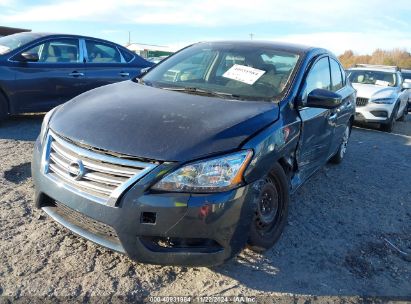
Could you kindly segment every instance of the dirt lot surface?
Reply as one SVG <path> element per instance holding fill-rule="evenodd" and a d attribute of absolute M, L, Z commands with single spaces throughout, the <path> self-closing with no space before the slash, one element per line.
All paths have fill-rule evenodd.
<path fill-rule="evenodd" d="M 392 299 L 411 301 L 411 262 L 407 262 L 384 242 L 385 237 L 403 250 L 411 250 L 411 120 L 397 124 L 395 134 L 389 134 L 370 129 L 354 128 L 346 158 L 340 166 L 327 165 L 296 192 L 291 201 L 289 221 L 282 237 L 273 249 L 262 255 L 246 250 L 238 257 L 224 265 L 212 268 L 196 268 L 166 267 L 140 264 L 73 235 L 33 207 L 33 184 L 31 179 L 30 166 L 33 142 L 39 132 L 42 116 L 35 115 L 15 117 L 3 123 L 0 128 L 0 302 L 8 298 L 23 299 L 28 296 L 85 302 L 95 299 L 105 300 L 137 301 L 148 296 L 214 296 L 218 295 L 235 296 L 270 295 L 270 298 L 259 298 L 259 302 L 272 301 L 283 303 L 328 302 L 354 303 L 367 301 L 376 302 Z"/>

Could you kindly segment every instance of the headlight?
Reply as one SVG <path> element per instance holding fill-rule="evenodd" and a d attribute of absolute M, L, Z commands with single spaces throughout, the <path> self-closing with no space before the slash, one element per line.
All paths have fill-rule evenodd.
<path fill-rule="evenodd" d="M 156 184 L 152 188 L 156 190 L 178 192 L 217 192 L 226 191 L 234 188 L 243 182 L 243 174 L 253 154 L 251 150 L 247 150 L 221 157 L 206 160 L 188 164 L 165 176 Z"/>
<path fill-rule="evenodd" d="M 392 104 L 394 103 L 396 99 L 394 98 L 378 98 L 376 99 L 371 99 L 371 102 L 375 103 L 384 104 Z"/>
<path fill-rule="evenodd" d="M 40 137 L 40 142 L 42 145 L 45 138 L 48 128 L 49 123 L 51 118 L 53 114 L 56 110 L 59 107 L 56 107 L 54 108 L 48 112 L 46 114 L 43 120 L 41 128 Z"/>

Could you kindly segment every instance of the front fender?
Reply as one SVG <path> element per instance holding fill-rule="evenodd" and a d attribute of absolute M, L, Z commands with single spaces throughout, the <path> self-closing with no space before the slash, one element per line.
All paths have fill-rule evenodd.
<path fill-rule="evenodd" d="M 261 178 L 269 173 L 272 169 L 275 163 L 281 159 L 289 159 L 294 157 L 298 142 L 300 133 L 300 121 L 297 120 L 292 123 L 284 125 L 282 121 L 278 119 L 278 121 L 245 143 L 243 147 L 247 149 L 253 149 L 254 155 L 252 160 L 244 175 L 245 183 L 251 183 Z"/>

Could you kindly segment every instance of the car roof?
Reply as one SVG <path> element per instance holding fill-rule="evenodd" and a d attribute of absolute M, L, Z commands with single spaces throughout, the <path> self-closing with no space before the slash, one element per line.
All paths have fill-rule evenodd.
<path fill-rule="evenodd" d="M 287 51 L 293 53 L 302 54 L 306 54 L 310 52 L 320 52 L 327 53 L 333 55 L 330 51 L 322 48 L 299 44 L 288 43 L 284 42 L 266 41 L 252 40 L 254 41 L 246 40 L 224 40 L 220 41 L 203 41 L 196 44 L 204 44 L 225 45 L 229 44 L 235 46 L 242 47 L 250 46 L 258 48 L 271 48 L 276 50 Z M 18 34 L 34 35 L 38 38 L 51 37 L 57 37 L 66 36 L 78 38 L 92 39 L 96 40 L 105 41 L 119 45 L 119 44 L 103 39 L 94 37 L 72 34 L 57 33 L 41 32 L 25 32 Z"/>
<path fill-rule="evenodd" d="M 107 40 L 99 38 L 87 36 L 72 34 L 59 33 L 39 32 L 21 32 L 23 33 L 18 33 L 13 35 L 31 35 L 36 37 L 36 39 L 47 37 L 62 37 L 62 36 L 66 37 L 81 38 L 97 40 L 104 41 L 115 44 L 120 46 L 122 46 L 117 43 Z"/>
<path fill-rule="evenodd" d="M 225 45 L 229 44 L 231 45 L 241 47 L 246 47 L 250 46 L 258 48 L 270 48 L 302 54 L 303 53 L 307 53 L 313 50 L 321 50 L 325 52 L 330 53 L 328 50 L 320 48 L 304 45 L 290 43 L 270 41 L 246 40 L 226 40 L 222 41 L 205 41 L 197 43 L 199 44 L 204 44 Z"/>

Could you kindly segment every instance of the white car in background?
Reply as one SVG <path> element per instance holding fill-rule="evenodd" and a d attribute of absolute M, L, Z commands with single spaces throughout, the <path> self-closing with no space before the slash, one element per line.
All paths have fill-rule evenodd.
<path fill-rule="evenodd" d="M 358 64 L 353 68 L 347 70 L 348 76 L 353 86 L 357 90 L 356 109 L 355 121 L 369 123 L 379 123 L 382 130 L 391 132 L 394 124 L 398 120 L 404 120 L 407 113 L 408 93 L 407 89 L 411 89 L 411 83 L 403 81 L 399 67 L 387 66 Z"/>

